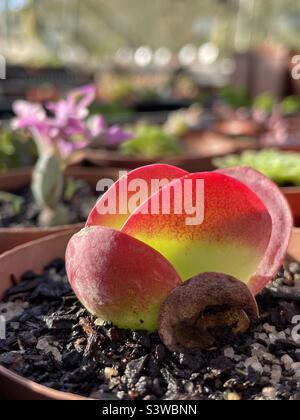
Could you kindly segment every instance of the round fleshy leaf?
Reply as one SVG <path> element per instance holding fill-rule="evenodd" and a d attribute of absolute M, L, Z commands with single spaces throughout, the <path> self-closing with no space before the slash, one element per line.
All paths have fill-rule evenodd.
<path fill-rule="evenodd" d="M 73 236 L 68 245 L 66 253 L 66 265 L 68 277 L 75 294 L 88 311 L 97 317 L 101 321 L 110 321 L 120 328 L 145 330 L 152 331 L 156 329 L 159 310 L 162 303 L 171 290 L 180 284 L 181 280 L 172 265 L 156 251 L 140 241 L 112 229 L 100 227 L 90 227 L 85 229 Z"/>
<path fill-rule="evenodd" d="M 230 176 L 242 182 L 257 194 L 264 203 L 268 210 L 272 219 L 272 232 L 268 247 L 263 258 L 251 279 L 249 283 L 250 288 L 254 294 L 259 293 L 274 277 L 278 271 L 284 260 L 292 233 L 293 223 L 293 219 L 290 208 L 287 201 L 279 188 L 271 180 L 255 170 L 251 168 L 241 167 L 222 169 L 216 172 Z"/>
<path fill-rule="evenodd" d="M 227 274 L 248 283 L 265 253 L 268 246 L 272 228 L 272 222 L 268 211 L 258 196 L 245 185 L 231 177 L 216 173 L 200 173 L 190 175 L 175 181 L 153 196 L 132 215 L 125 224 L 121 231 L 144 242 L 162 254 L 174 267 L 184 281 L 189 279 L 203 272 L 218 272 Z M 156 208 L 159 202 L 158 214 L 151 214 L 151 210 Z M 170 214 L 164 214 L 170 202 Z M 186 210 L 180 213 L 180 203 Z M 193 205 L 197 210 L 193 214 Z M 191 221 L 196 224 L 190 226 Z"/>
<path fill-rule="evenodd" d="M 113 228 L 119 230 L 134 211 L 153 194 L 157 192 L 160 188 L 173 180 L 187 175 L 187 172 L 174 166 L 163 164 L 154 164 L 136 169 L 123 176 L 116 182 L 103 194 L 90 214 L 85 226 L 104 226 Z"/>

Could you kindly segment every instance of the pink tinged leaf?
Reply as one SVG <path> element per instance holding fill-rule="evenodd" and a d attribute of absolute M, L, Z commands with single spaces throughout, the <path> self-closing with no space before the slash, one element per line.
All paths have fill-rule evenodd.
<path fill-rule="evenodd" d="M 86 226 L 100 225 L 120 229 L 127 220 L 130 215 L 146 200 L 153 194 L 157 192 L 161 186 L 164 186 L 174 180 L 187 175 L 186 171 L 173 166 L 161 164 L 155 164 L 136 169 L 123 176 L 114 184 L 102 196 L 92 211 L 88 219 Z M 105 185 L 105 180 L 101 184 Z"/>
<path fill-rule="evenodd" d="M 73 237 L 69 243 L 66 254 L 66 265 L 68 277 L 71 285 L 78 298 L 87 309 L 101 321 L 111 321 L 120 328 L 137 329 L 152 331 L 156 329 L 159 310 L 162 303 L 171 291 L 181 283 L 180 278 L 171 264 L 156 251 L 139 241 L 120 232 L 111 229 L 100 227 L 93 227 L 84 229 Z"/>
<path fill-rule="evenodd" d="M 204 272 L 217 272 L 230 275 L 248 284 L 251 278 L 267 249 L 272 229 L 272 221 L 268 211 L 258 196 L 244 184 L 226 175 L 215 173 L 200 173 L 190 175 L 175 181 L 154 195 L 134 212 L 126 222 L 121 231 L 142 241 L 162 254 L 174 267 L 184 281 Z M 154 207 L 160 203 L 158 214 L 150 214 L 150 209 Z M 170 214 L 164 214 L 169 204 L 170 202 Z M 180 214 L 180 204 L 184 210 Z M 204 184 L 204 204 L 203 199 L 203 182 Z M 190 224 L 194 221 L 201 224 Z"/>
<path fill-rule="evenodd" d="M 270 214 L 272 221 L 272 232 L 268 247 L 255 273 L 250 280 L 249 286 L 254 294 L 258 293 L 273 279 L 284 260 L 291 236 L 293 224 L 293 218 L 288 204 L 284 196 L 278 187 L 269 179 L 264 176 L 260 173 L 250 168 L 241 167 L 229 168 L 217 172 L 233 177 L 246 185 L 257 194 L 264 203 Z"/>

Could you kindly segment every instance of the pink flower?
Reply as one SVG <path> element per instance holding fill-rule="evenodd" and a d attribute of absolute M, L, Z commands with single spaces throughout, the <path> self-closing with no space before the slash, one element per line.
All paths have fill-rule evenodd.
<path fill-rule="evenodd" d="M 92 104 L 95 99 L 96 93 L 95 87 L 91 85 L 86 86 L 70 92 L 67 96 L 66 100 L 61 100 L 56 103 L 49 103 L 46 108 L 53 113 L 56 125 L 63 127 L 67 125 L 69 120 L 84 120 L 88 117 L 89 113 L 88 107 Z"/>
<path fill-rule="evenodd" d="M 56 103 L 49 103 L 46 108 L 50 111 L 52 115 L 48 116 L 42 105 L 32 103 L 25 101 L 16 101 L 13 106 L 16 117 L 13 121 L 12 125 L 13 129 L 29 129 L 38 144 L 40 154 L 49 147 L 53 147 L 60 152 L 61 157 L 63 160 L 67 158 L 75 151 L 87 147 L 95 137 L 102 136 L 107 144 L 117 145 L 126 140 L 133 138 L 131 134 L 123 130 L 119 126 L 108 127 L 106 122 L 101 115 L 88 119 L 89 113 L 89 107 L 95 99 L 96 91 L 94 86 L 88 85 L 70 92 L 65 99 L 60 100 Z"/>
<path fill-rule="evenodd" d="M 36 104 L 32 103 L 22 100 L 16 100 L 13 105 L 13 110 L 17 117 L 12 121 L 12 125 L 14 129 L 19 129 L 35 127 L 42 125 L 46 122 L 46 112 L 40 104 Z"/>
<path fill-rule="evenodd" d="M 95 116 L 90 119 L 90 128 L 92 133 L 94 137 L 102 137 L 106 144 L 111 146 L 115 146 L 133 138 L 134 134 L 126 130 L 123 130 L 119 125 L 115 125 L 109 128 L 103 116 Z"/>

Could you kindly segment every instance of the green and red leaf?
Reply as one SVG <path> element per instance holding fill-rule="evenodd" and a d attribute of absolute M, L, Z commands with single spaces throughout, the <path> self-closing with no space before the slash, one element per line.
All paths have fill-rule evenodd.
<path fill-rule="evenodd" d="M 122 227 L 129 217 L 131 213 L 135 211 L 139 206 L 153 194 L 158 191 L 161 185 L 165 185 L 175 179 L 180 178 L 188 174 L 187 172 L 177 167 L 164 164 L 155 164 L 136 169 L 123 176 L 115 183 L 108 190 L 99 200 L 90 215 L 85 226 L 104 226 L 113 228 L 118 230 Z M 131 185 L 132 191 L 127 190 Z"/>
<path fill-rule="evenodd" d="M 133 213 L 122 228 L 123 232 L 145 243 L 159 252 L 171 263 L 184 281 L 204 272 L 218 272 L 233 276 L 248 284 L 265 254 L 269 245 L 272 229 L 272 221 L 267 209 L 259 197 L 244 184 L 231 177 L 217 173 L 198 173 L 176 180 L 153 196 Z M 201 180 L 204 184 L 204 218 L 203 223 L 196 225 L 187 225 L 187 221 L 192 217 L 189 213 L 177 214 L 178 196 L 184 205 L 184 196 L 191 195 L 187 189 L 191 186 L 192 196 L 189 198 L 193 205 L 199 205 L 199 189 Z M 170 214 L 162 214 L 163 202 L 171 197 Z M 159 214 L 151 214 L 150 209 L 156 206 L 160 203 Z M 191 184 L 186 183 L 187 179 Z"/>
<path fill-rule="evenodd" d="M 139 329 L 152 331 L 156 328 L 159 310 L 163 301 L 173 289 L 181 283 L 180 278 L 170 263 L 156 251 L 145 244 L 121 232 L 107 228 L 99 227 L 84 228 L 85 229 L 73 236 L 68 245 L 66 256 L 66 265 L 69 281 L 76 295 L 89 312 L 96 316 L 101 321 L 110 321 L 120 328 L 131 329 Z"/>

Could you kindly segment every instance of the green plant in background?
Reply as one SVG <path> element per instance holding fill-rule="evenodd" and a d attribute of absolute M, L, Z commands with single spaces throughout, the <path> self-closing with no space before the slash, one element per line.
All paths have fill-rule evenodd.
<path fill-rule="evenodd" d="M 190 129 L 195 129 L 201 125 L 202 119 L 203 110 L 201 106 L 197 104 L 193 104 L 193 105 L 186 109 L 182 109 L 170 113 L 164 125 L 164 131 L 169 134 L 180 137 L 186 135 Z"/>
<path fill-rule="evenodd" d="M 251 106 L 251 100 L 246 90 L 237 88 L 230 87 L 226 87 L 222 89 L 221 90 L 219 94 L 219 98 L 226 104 L 230 106 L 235 109 L 242 108 L 250 108 Z"/>
<path fill-rule="evenodd" d="M 176 136 L 166 133 L 161 127 L 156 125 L 141 124 L 137 126 L 134 138 L 123 143 L 120 147 L 121 152 L 126 155 L 142 155 L 147 158 L 153 159 L 165 156 L 170 156 L 180 154 L 182 150 L 180 142 Z"/>
<path fill-rule="evenodd" d="M 287 115 L 296 113 L 300 111 L 300 101 L 298 97 L 296 96 L 287 96 L 281 103 L 281 108 L 284 115 Z"/>
<path fill-rule="evenodd" d="M 300 186 L 300 156 L 298 153 L 284 152 L 273 149 L 264 149 L 261 151 L 246 151 L 239 155 L 231 155 L 221 158 L 214 159 L 213 163 L 216 167 L 221 169 L 227 167 L 244 166 L 253 168 L 268 177 L 280 186 Z"/>
<path fill-rule="evenodd" d="M 97 104 L 93 104 L 90 108 L 90 116 L 101 114 L 109 124 L 114 124 L 117 120 L 119 124 L 120 123 L 127 122 L 133 115 L 133 111 L 126 107 L 121 104 L 112 102 L 106 103 Z"/>
<path fill-rule="evenodd" d="M 0 129 L 0 171 L 4 171 L 10 169 L 25 167 L 29 167 L 33 165 L 37 157 L 37 153 L 35 145 L 33 140 L 28 140 L 22 132 L 15 132 L 5 126 Z"/>
<path fill-rule="evenodd" d="M 267 92 L 259 95 L 254 99 L 252 107 L 253 109 L 262 111 L 269 115 L 273 112 L 277 104 L 279 109 L 282 113 L 284 115 L 294 114 L 300 110 L 300 99 L 296 96 L 289 96 L 285 98 L 279 103 L 275 97 Z"/>
<path fill-rule="evenodd" d="M 0 202 L 2 203 L 6 203 L 12 205 L 14 209 L 16 215 L 18 215 L 21 213 L 22 207 L 24 203 L 24 199 L 21 197 L 4 191 L 0 191 Z"/>
<path fill-rule="evenodd" d="M 267 114 L 271 114 L 276 103 L 277 102 L 275 97 L 269 93 L 265 92 L 257 96 L 254 100 L 252 106 L 252 108 L 258 110 L 266 112 Z"/>

